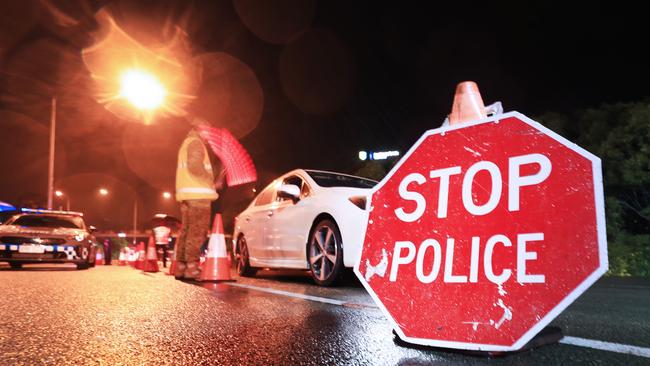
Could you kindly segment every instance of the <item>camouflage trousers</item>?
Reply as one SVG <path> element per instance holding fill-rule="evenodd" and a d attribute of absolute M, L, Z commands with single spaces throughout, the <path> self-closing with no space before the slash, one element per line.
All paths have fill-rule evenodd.
<path fill-rule="evenodd" d="M 198 266 L 200 258 L 200 249 L 205 240 L 210 229 L 211 200 L 188 200 L 181 202 L 181 214 L 182 226 L 179 235 L 176 247 L 176 259 L 180 269 L 184 269 L 186 265 Z"/>

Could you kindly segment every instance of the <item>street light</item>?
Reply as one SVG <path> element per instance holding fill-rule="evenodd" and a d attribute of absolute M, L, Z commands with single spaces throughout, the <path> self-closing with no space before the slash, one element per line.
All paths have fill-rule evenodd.
<path fill-rule="evenodd" d="M 99 190 L 99 194 L 103 196 L 109 195 L 107 194 L 109 193 L 107 189 L 101 188 Z"/>
<path fill-rule="evenodd" d="M 61 197 L 65 197 L 66 201 L 66 211 L 70 211 L 70 201 L 69 196 L 65 195 L 62 191 L 58 190 L 55 191 L 55 196 L 61 198 Z"/>
<path fill-rule="evenodd" d="M 170 199 L 172 196 L 170 192 L 163 192 L 162 196 L 163 196 L 164 199 Z"/>
<path fill-rule="evenodd" d="M 158 79 L 150 73 L 142 70 L 130 69 L 123 73 L 121 77 L 120 89 L 119 96 L 125 99 L 138 109 L 146 111 L 152 111 L 163 104 L 167 93 L 166 89 Z"/>
<path fill-rule="evenodd" d="M 164 103 L 167 93 L 166 89 L 160 81 L 152 74 L 143 70 L 133 69 L 129 69 L 121 75 L 119 96 L 125 99 L 136 108 L 145 112 L 150 116 L 155 109 L 159 107 Z M 56 118 L 57 100 L 55 96 L 51 100 L 50 123 L 50 135 L 49 148 L 48 173 L 47 208 L 52 210 L 54 193 L 54 164 L 55 150 Z M 100 194 L 105 195 L 109 192 L 103 193 L 100 189 Z"/>

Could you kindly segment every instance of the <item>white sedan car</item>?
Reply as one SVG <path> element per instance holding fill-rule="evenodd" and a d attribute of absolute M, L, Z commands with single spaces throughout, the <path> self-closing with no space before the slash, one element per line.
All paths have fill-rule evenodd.
<path fill-rule="evenodd" d="M 308 269 L 317 284 L 325 286 L 332 284 L 339 278 L 345 267 L 353 267 L 359 256 L 368 217 L 367 200 L 372 188 L 377 182 L 359 177 L 330 172 L 298 169 L 290 172 L 276 179 L 263 190 L 244 211 L 236 217 L 233 238 L 233 251 L 236 256 L 239 275 L 252 276 L 259 268 L 285 268 Z"/>

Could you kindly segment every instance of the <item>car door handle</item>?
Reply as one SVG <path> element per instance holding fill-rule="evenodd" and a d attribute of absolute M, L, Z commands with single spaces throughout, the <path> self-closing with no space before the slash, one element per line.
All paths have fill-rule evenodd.
<path fill-rule="evenodd" d="M 274 211 L 269 211 L 267 215 L 268 217 L 272 217 L 274 215 Z"/>
<path fill-rule="evenodd" d="M 248 222 L 250 221 L 250 217 L 245 217 L 245 221 Z"/>

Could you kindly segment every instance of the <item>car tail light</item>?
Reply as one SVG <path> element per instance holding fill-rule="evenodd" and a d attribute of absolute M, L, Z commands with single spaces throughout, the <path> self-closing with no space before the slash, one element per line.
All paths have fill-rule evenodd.
<path fill-rule="evenodd" d="M 352 203 L 356 206 L 363 210 L 366 210 L 367 201 L 367 197 L 365 196 L 353 196 L 349 198 L 349 201 Z"/>

